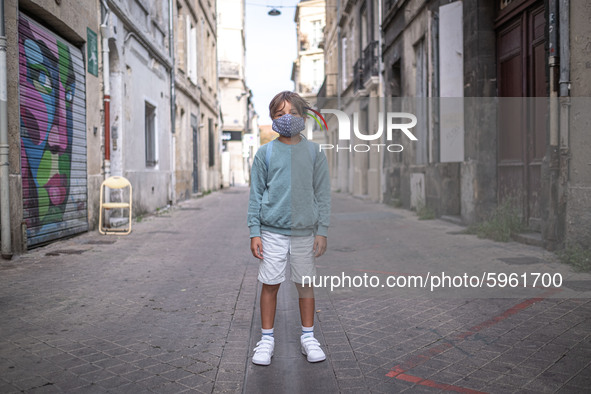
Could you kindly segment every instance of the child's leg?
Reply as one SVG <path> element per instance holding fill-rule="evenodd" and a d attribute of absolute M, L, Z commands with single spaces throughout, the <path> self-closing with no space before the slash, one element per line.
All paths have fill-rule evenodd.
<path fill-rule="evenodd" d="M 272 285 L 262 284 L 262 288 L 261 292 L 260 303 L 262 329 L 272 329 L 274 326 L 274 321 L 276 310 L 277 300 L 277 296 L 280 284 Z"/>
<path fill-rule="evenodd" d="M 286 268 L 289 245 L 289 237 L 284 235 L 262 231 L 261 237 L 264 253 L 264 258 L 259 267 L 258 281 L 262 282 L 262 287 L 260 299 L 261 319 L 262 329 L 268 330 L 273 328 L 277 302 L 277 296 L 280 285 L 285 279 Z"/>
<path fill-rule="evenodd" d="M 315 305 L 314 290 L 311 280 L 316 274 L 315 260 L 313 248 L 315 236 L 303 237 L 292 237 L 290 247 L 291 278 L 295 285 L 298 291 L 301 322 L 302 324 L 302 334 L 300 338 L 302 353 L 307 356 L 308 362 L 319 362 L 325 360 L 326 356 L 320 346 L 319 342 L 314 336 L 314 321 Z"/>
<path fill-rule="evenodd" d="M 302 353 L 307 356 L 307 360 L 310 362 L 319 362 L 325 360 L 326 356 L 320 346 L 319 342 L 314 336 L 314 324 L 315 302 L 313 287 L 307 284 L 305 285 L 295 283 L 297 289 L 299 294 L 299 304 L 302 327 L 301 344 Z"/>
<path fill-rule="evenodd" d="M 299 283 L 294 283 L 298 291 L 299 299 L 299 305 L 300 311 L 301 323 L 303 327 L 312 327 L 314 324 L 315 302 L 313 287 L 307 284 L 304 286 Z"/>

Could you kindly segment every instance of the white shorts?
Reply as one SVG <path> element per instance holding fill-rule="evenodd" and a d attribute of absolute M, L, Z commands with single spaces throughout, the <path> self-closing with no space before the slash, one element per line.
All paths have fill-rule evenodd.
<path fill-rule="evenodd" d="M 288 236 L 266 231 L 261 231 L 261 235 L 263 254 L 263 259 L 259 267 L 259 271 L 258 280 L 265 284 L 272 285 L 281 283 L 285 281 L 287 263 L 290 262 L 291 276 L 291 280 L 296 283 L 302 283 L 302 276 L 312 276 L 316 275 L 315 261 L 313 248 L 315 236 Z"/>

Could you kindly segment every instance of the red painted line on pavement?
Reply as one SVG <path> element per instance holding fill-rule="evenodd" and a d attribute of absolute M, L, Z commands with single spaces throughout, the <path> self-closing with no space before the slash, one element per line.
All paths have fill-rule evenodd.
<path fill-rule="evenodd" d="M 550 289 L 538 297 L 528 299 L 508 309 L 502 313 L 472 327 L 446 342 L 429 349 L 424 353 L 409 357 L 404 363 L 394 366 L 385 376 L 391 377 L 403 380 L 410 381 L 408 377 L 410 376 L 414 379 L 419 379 L 415 384 L 423 384 L 420 382 L 429 381 L 404 373 L 411 369 L 428 361 L 433 357 L 455 346 L 455 342 L 462 341 L 486 328 L 490 327 L 527 308 L 533 304 L 542 300 L 557 292 L 561 291 L 561 289 Z M 463 391 L 461 392 L 477 393 L 477 391 L 450 385 L 448 386 L 469 391 Z M 457 391 L 451 388 L 443 388 L 444 390 Z"/>
<path fill-rule="evenodd" d="M 486 391 L 481 391 L 469 389 L 465 387 L 455 386 L 453 384 L 441 383 L 437 382 L 433 380 L 420 378 L 418 376 L 408 375 L 403 373 L 397 376 L 396 379 L 405 380 L 403 381 L 419 384 L 423 386 L 431 387 L 442 390 L 453 391 L 457 393 L 474 394 L 486 394 Z"/>
<path fill-rule="evenodd" d="M 449 384 L 441 383 L 428 379 L 423 379 L 419 377 L 402 373 L 395 378 L 417 384 L 448 391 L 454 391 L 459 393 L 472 394 L 486 394 L 486 392 L 479 391 L 454 385 Z"/>

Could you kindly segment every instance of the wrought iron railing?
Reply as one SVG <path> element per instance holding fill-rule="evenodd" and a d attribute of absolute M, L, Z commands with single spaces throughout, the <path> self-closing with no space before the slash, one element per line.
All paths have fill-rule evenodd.
<path fill-rule="evenodd" d="M 373 76 L 378 76 L 378 41 L 373 41 L 366 46 L 366 47 L 363 51 L 361 56 L 353 66 L 354 84 L 354 88 L 355 92 L 364 89 L 364 84 Z"/>
<path fill-rule="evenodd" d="M 363 52 L 363 81 L 365 84 L 370 77 L 378 75 L 378 41 L 373 41 L 367 45 Z"/>
<path fill-rule="evenodd" d="M 353 67 L 353 74 L 354 82 L 353 80 L 354 86 L 354 91 L 356 92 L 363 89 L 363 59 L 359 58 L 355 63 Z"/>

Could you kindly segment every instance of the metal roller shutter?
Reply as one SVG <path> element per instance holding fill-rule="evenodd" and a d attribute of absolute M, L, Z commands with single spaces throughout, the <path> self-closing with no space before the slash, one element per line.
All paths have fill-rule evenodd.
<path fill-rule="evenodd" d="M 87 168 L 85 71 L 83 54 L 81 50 L 24 15 L 19 14 L 19 88 L 21 147 L 21 166 L 24 220 L 27 226 L 27 245 L 31 247 L 88 230 L 87 211 Z"/>

